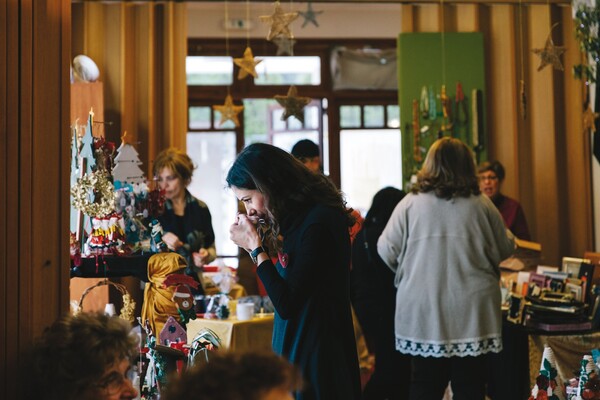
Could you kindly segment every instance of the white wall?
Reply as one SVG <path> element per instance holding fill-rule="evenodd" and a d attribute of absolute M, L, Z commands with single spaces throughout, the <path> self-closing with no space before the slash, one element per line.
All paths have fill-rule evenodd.
<path fill-rule="evenodd" d="M 310 22 L 303 28 L 304 19 L 301 15 L 289 25 L 296 39 L 309 38 L 396 38 L 400 31 L 400 4 L 368 4 L 346 3 L 313 3 L 311 8 L 315 11 L 324 11 L 315 17 L 320 27 L 315 26 Z M 188 26 L 189 37 L 216 38 L 227 36 L 224 26 L 226 11 L 229 19 L 250 20 L 250 27 L 248 31 L 241 29 L 228 29 L 227 34 L 230 38 L 266 38 L 269 29 L 269 25 L 260 21 L 258 16 L 267 16 L 272 14 L 274 9 L 274 2 L 214 2 L 204 3 L 194 2 L 188 4 L 188 11 L 189 15 Z M 307 3 L 293 2 L 282 2 L 281 7 L 286 12 L 307 10 Z M 251 42 L 252 47 L 257 46 Z"/>

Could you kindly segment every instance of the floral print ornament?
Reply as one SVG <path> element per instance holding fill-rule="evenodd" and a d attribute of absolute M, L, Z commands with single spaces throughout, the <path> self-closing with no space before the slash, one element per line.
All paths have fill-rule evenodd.
<path fill-rule="evenodd" d="M 533 388 L 529 400 L 565 400 L 564 395 L 560 389 L 561 386 L 557 384 L 557 372 L 555 360 L 553 352 L 551 348 L 545 345 L 540 368 L 540 373 L 536 379 L 536 384 Z"/>

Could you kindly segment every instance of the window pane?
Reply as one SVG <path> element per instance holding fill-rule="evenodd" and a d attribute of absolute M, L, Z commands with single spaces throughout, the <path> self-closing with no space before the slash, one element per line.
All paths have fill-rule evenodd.
<path fill-rule="evenodd" d="M 345 194 L 349 206 L 359 210 L 364 217 L 371 204 L 373 196 L 381 189 L 387 186 L 392 186 L 402 190 L 401 138 L 399 130 L 383 129 L 381 130 L 341 130 L 340 138 L 341 189 Z"/>
<path fill-rule="evenodd" d="M 321 70 L 320 57 L 314 56 L 309 57 L 257 57 L 262 60 L 256 67 L 258 78 L 253 81 L 257 85 L 320 85 L 321 81 Z"/>
<path fill-rule="evenodd" d="M 235 132 L 188 132 L 187 137 L 187 152 L 196 167 L 192 180 L 188 188 L 193 195 L 206 203 L 211 213 L 213 228 L 215 232 L 217 255 L 224 255 L 237 256 L 238 248 L 229 238 L 229 228 L 236 215 L 238 208 L 237 201 L 232 192 L 224 187 L 226 174 L 235 159 L 236 140 Z M 232 265 L 232 261 L 237 259 L 226 259 L 226 265 L 237 267 L 237 265 Z"/>
<path fill-rule="evenodd" d="M 377 106 L 364 106 L 364 127 L 385 127 L 384 120 L 384 110 L 383 106 L 375 105 Z"/>
<path fill-rule="evenodd" d="M 233 61 L 231 57 L 218 57 L 188 56 L 186 59 L 186 73 L 188 85 L 229 85 L 233 83 Z"/>
<path fill-rule="evenodd" d="M 211 127 L 211 111 L 210 107 L 189 107 L 189 129 L 207 129 Z"/>
<path fill-rule="evenodd" d="M 352 128 L 356 127 L 357 128 L 361 126 L 361 110 L 360 106 L 340 106 L 340 126 L 343 128 Z"/>
<path fill-rule="evenodd" d="M 388 105 L 387 108 L 387 126 L 390 128 L 400 128 L 400 109 L 398 105 Z"/>

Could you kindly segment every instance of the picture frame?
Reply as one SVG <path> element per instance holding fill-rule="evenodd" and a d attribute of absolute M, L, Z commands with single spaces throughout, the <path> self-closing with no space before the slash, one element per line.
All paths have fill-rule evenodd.
<path fill-rule="evenodd" d="M 571 257 L 562 257 L 562 271 L 568 273 L 570 277 L 575 278 L 579 277 L 579 273 L 582 262 L 590 262 L 588 259 Z"/>
<path fill-rule="evenodd" d="M 582 286 L 576 284 L 571 282 L 567 282 L 565 285 L 565 292 L 568 293 L 572 294 L 574 299 L 577 301 L 583 301 L 583 290 Z"/>

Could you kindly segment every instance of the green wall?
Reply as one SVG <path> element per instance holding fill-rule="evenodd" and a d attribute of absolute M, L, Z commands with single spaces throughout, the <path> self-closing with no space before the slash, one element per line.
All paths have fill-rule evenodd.
<path fill-rule="evenodd" d="M 412 103 L 414 99 L 420 102 L 422 87 L 426 86 L 435 92 L 437 114 L 435 119 L 425 118 L 419 112 L 419 122 L 421 127 L 429 125 L 429 131 L 418 134 L 423 161 L 429 147 L 440 135 L 458 137 L 476 151 L 478 162 L 487 159 L 487 133 L 485 127 L 485 102 L 486 98 L 483 35 L 478 32 L 474 33 L 408 33 L 400 34 L 398 40 L 398 70 L 400 117 L 402 134 L 403 178 L 405 183 L 409 181 L 412 174 L 420 168 L 422 163 L 415 160 L 414 152 L 413 119 Z M 472 89 L 479 90 L 481 99 L 479 117 L 480 121 L 479 146 L 475 149 L 473 145 L 472 113 Z M 453 121 L 453 128 L 440 133 L 441 127 L 449 122 L 444 120 L 440 98 L 442 84 L 446 84 L 446 95 L 450 98 Z M 461 83 L 465 97 L 466 117 L 461 107 L 460 114 L 461 123 L 456 117 L 457 107 L 455 100 L 457 82 Z"/>

